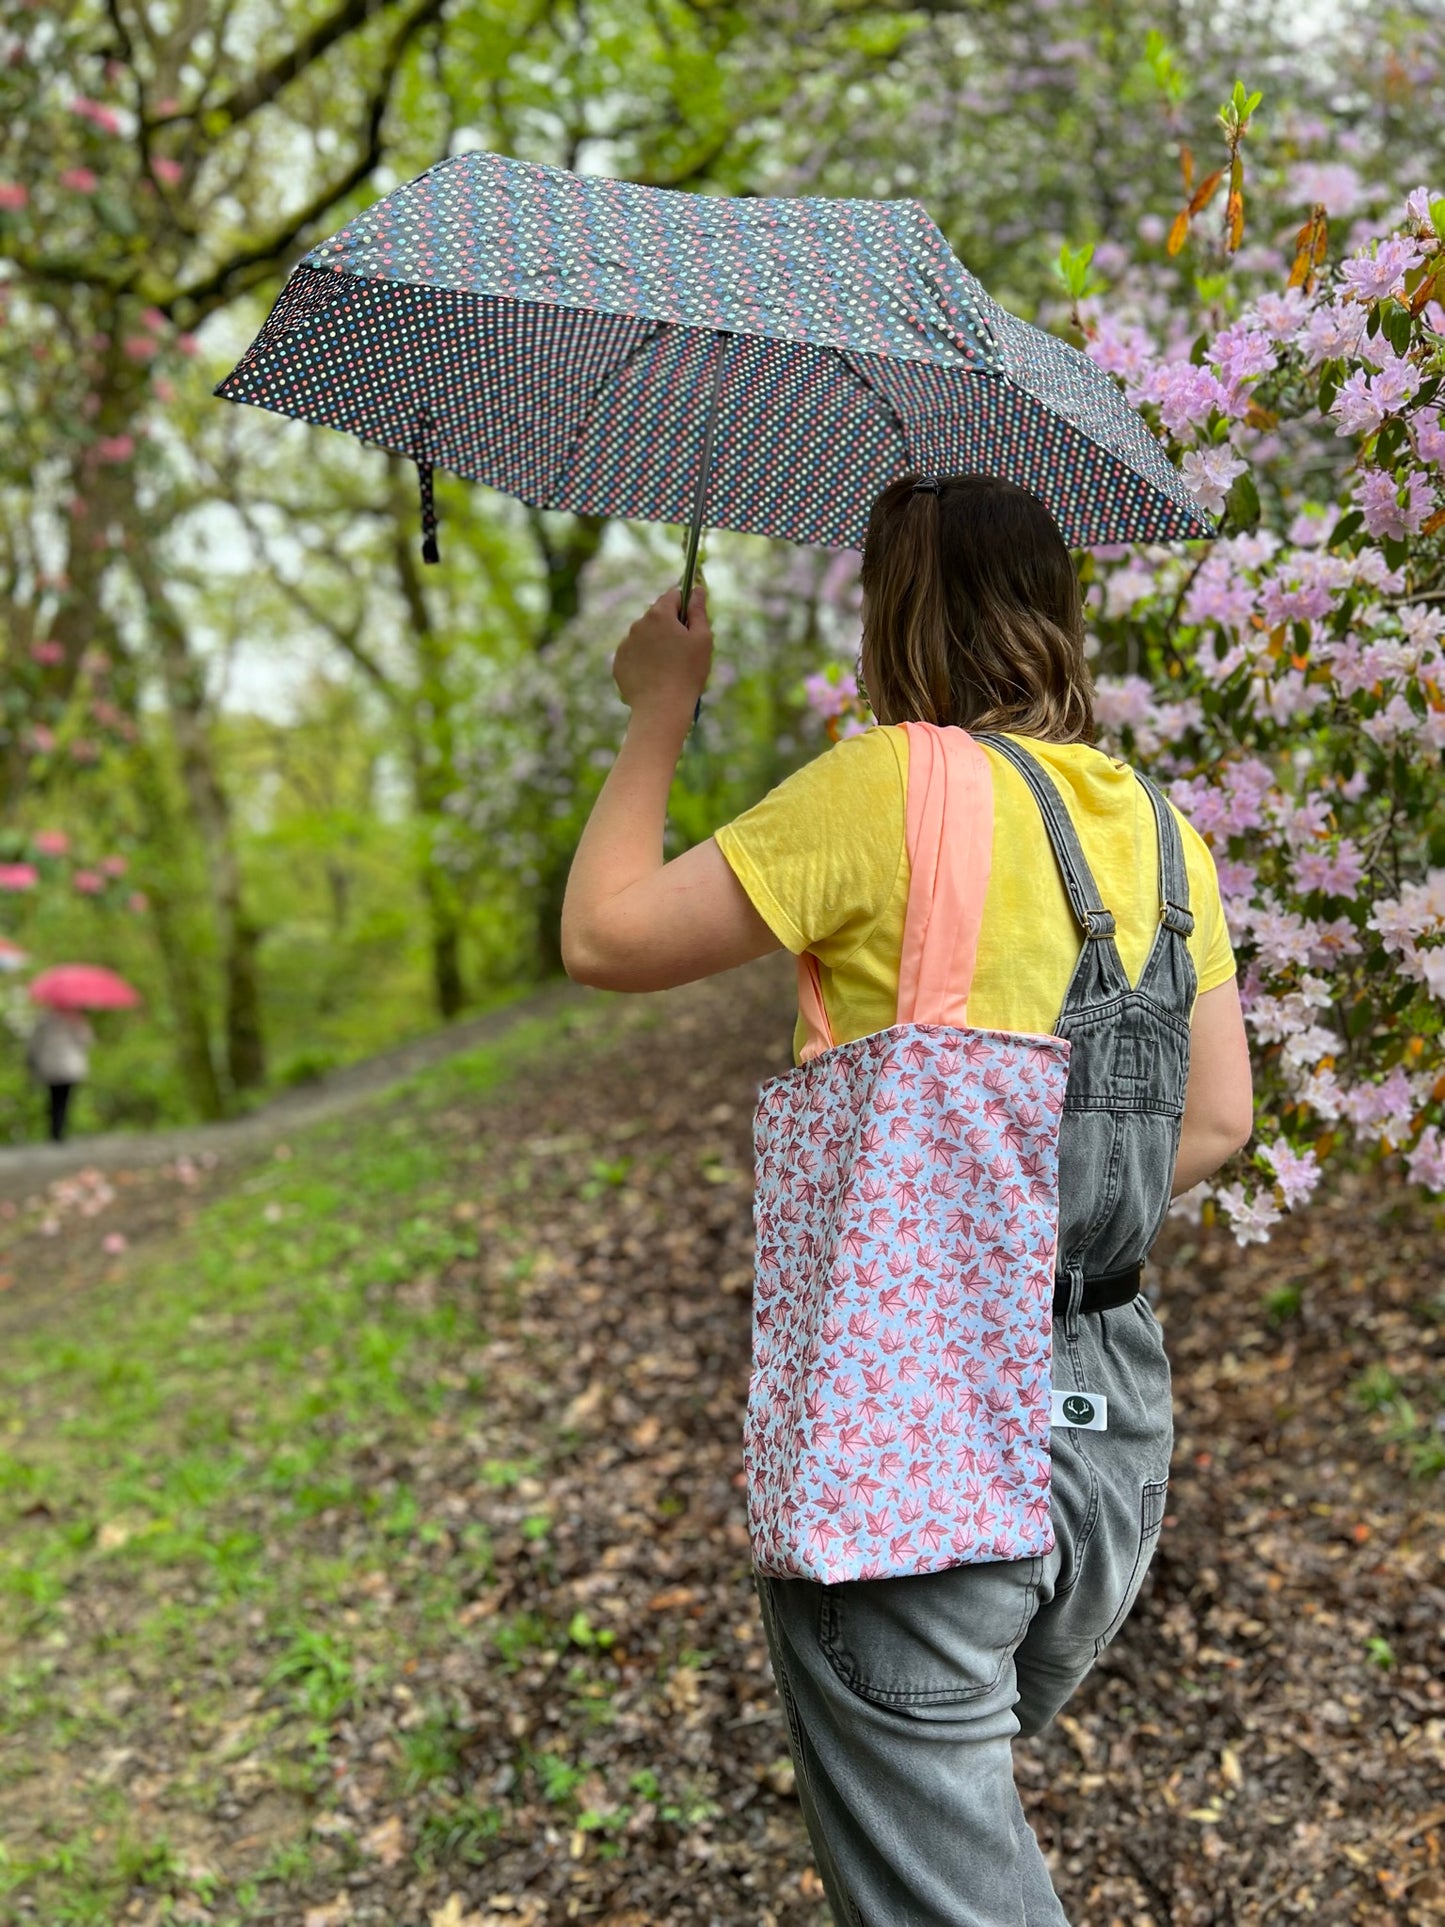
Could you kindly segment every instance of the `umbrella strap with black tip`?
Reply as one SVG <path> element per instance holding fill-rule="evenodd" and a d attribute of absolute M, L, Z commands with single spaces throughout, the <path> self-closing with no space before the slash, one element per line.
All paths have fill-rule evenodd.
<path fill-rule="evenodd" d="M 438 564 L 437 521 L 434 497 L 434 468 L 432 432 L 436 424 L 428 414 L 418 418 L 414 458 L 417 467 L 420 493 L 422 533 L 422 560 L 428 564 Z"/>

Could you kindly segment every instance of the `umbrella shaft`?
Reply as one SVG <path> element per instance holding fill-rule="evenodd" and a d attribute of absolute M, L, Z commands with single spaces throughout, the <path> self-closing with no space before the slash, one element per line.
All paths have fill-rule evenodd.
<path fill-rule="evenodd" d="M 710 398 L 698 471 L 680 595 L 680 615 L 684 625 L 695 574 L 697 553 L 706 499 L 725 362 L 731 336 L 723 331 L 716 334 Z"/>

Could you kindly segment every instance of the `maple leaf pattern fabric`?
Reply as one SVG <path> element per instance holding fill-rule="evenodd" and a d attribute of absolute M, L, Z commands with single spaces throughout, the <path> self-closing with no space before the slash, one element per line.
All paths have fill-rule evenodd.
<path fill-rule="evenodd" d="M 836 1047 L 763 1085 L 754 1119 L 756 1260 L 752 1367 L 744 1441 L 752 1554 L 761 1573 L 828 1583 L 928 1573 L 958 1564 L 1015 1559 L 1050 1550 L 1050 1410 L 1058 1145 L 1070 1046 L 1061 1038 L 903 1023 Z"/>
<path fill-rule="evenodd" d="M 1050 1550 L 1052 1315 L 1059 1216 L 1058 1160 L 1071 1048 L 1066 1039 L 969 1027 L 966 1016 L 991 865 L 994 797 L 989 759 L 965 730 L 910 721 L 905 835 L 910 877 L 894 1026 L 835 1045 L 815 957 L 798 957 L 799 1008 L 809 1036 L 797 1068 L 762 1085 L 754 1118 L 756 1251 L 751 1375 L 744 1441 L 751 1543 L 761 1573 L 829 1582 L 923 1574 L 956 1565 L 1014 1559 Z"/>

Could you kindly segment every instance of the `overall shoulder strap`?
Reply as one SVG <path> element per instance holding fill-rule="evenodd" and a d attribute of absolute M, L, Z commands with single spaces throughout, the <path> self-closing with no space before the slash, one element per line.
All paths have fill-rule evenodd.
<path fill-rule="evenodd" d="M 1010 738 L 992 731 L 977 738 L 1001 754 L 1023 777 L 1038 804 L 1075 918 L 1085 939 L 1105 942 L 1118 958 L 1114 942 L 1115 918 L 1103 905 L 1079 838 L 1055 783 L 1041 765 Z"/>
<path fill-rule="evenodd" d="M 1160 920 L 1165 928 L 1186 939 L 1193 931 L 1194 919 L 1190 909 L 1189 885 L 1179 827 L 1172 807 L 1151 780 L 1136 770 L 1135 775 L 1149 796 L 1154 809 L 1159 845 L 1159 870 Z"/>

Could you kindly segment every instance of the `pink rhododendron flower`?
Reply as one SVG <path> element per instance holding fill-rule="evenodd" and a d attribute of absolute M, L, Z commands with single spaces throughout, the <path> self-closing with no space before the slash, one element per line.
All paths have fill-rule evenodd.
<path fill-rule="evenodd" d="M 1273 1145 L 1260 1146 L 1260 1154 L 1271 1166 L 1287 1207 L 1292 1208 L 1309 1197 L 1317 1187 L 1321 1175 L 1315 1153 L 1311 1148 L 1297 1154 L 1285 1139 L 1279 1139 Z"/>
<path fill-rule="evenodd" d="M 1370 377 L 1362 370 L 1356 370 L 1349 375 L 1336 394 L 1329 412 L 1338 424 L 1335 431 L 1337 436 L 1373 433 L 1382 423 L 1387 409 L 1371 390 Z"/>
<path fill-rule="evenodd" d="M 1226 382 L 1235 383 L 1272 370 L 1278 365 L 1278 358 L 1269 340 L 1264 334 L 1253 331 L 1242 317 L 1216 335 L 1206 351 L 1209 361 L 1218 366 Z"/>
<path fill-rule="evenodd" d="M 1304 350 L 1307 366 L 1315 366 L 1325 360 L 1353 354 L 1364 335 L 1367 318 L 1365 310 L 1358 305 L 1331 302 L 1318 305 L 1312 309 L 1298 338 Z"/>
<path fill-rule="evenodd" d="M 53 666 L 65 661 L 65 647 L 59 640 L 48 639 L 33 644 L 29 653 L 35 662 L 45 666 Z"/>
<path fill-rule="evenodd" d="M 1120 322 L 1107 315 L 1099 318 L 1095 332 L 1085 345 L 1085 352 L 1103 368 L 1128 380 L 1138 379 L 1148 367 L 1153 351 L 1153 345 L 1146 331 L 1138 325 Z"/>
<path fill-rule="evenodd" d="M 1380 359 L 1378 372 L 1370 378 L 1370 391 L 1373 398 L 1391 412 L 1415 395 L 1420 385 L 1420 373 L 1412 363 L 1396 355 L 1391 351 Z"/>
<path fill-rule="evenodd" d="M 80 193 L 89 194 L 94 192 L 99 184 L 99 177 L 91 170 L 84 167 L 74 167 L 64 171 L 57 177 L 61 186 Z"/>
<path fill-rule="evenodd" d="M 31 727 L 28 738 L 28 746 L 34 753 L 47 754 L 55 747 L 56 738 L 54 733 L 47 725 L 36 724 Z"/>
<path fill-rule="evenodd" d="M 124 1233 L 117 1231 L 112 1231 L 105 1236 L 102 1242 L 102 1248 L 106 1255 L 119 1255 L 127 1249 L 128 1241 Z"/>
<path fill-rule="evenodd" d="M 189 357 L 193 356 L 198 352 L 199 344 L 196 337 L 189 333 L 183 333 L 177 337 L 176 346 L 184 354 Z"/>
<path fill-rule="evenodd" d="M 105 880 L 97 871 L 82 869 L 74 872 L 71 880 L 74 889 L 82 894 L 95 895 L 104 889 Z"/>
<path fill-rule="evenodd" d="M 123 344 L 123 351 L 128 359 L 138 362 L 146 362 L 154 358 L 159 351 L 159 344 L 151 335 L 140 335 L 126 338 Z"/>
<path fill-rule="evenodd" d="M 1328 215 L 1341 218 L 1355 212 L 1369 196 L 1358 170 L 1346 162 L 1300 161 L 1290 169 L 1287 179 L 1287 191 L 1293 200 L 1303 206 L 1323 204 Z"/>
<path fill-rule="evenodd" d="M 1226 857 L 1216 858 L 1216 870 L 1222 896 L 1249 896 L 1253 891 L 1257 877 L 1257 866 L 1246 862 Z"/>
<path fill-rule="evenodd" d="M 1211 513 L 1222 511 L 1231 482 L 1246 469 L 1247 464 L 1226 444 L 1199 450 L 1188 450 L 1182 458 L 1181 471 L 1185 485 L 1201 507 Z"/>
<path fill-rule="evenodd" d="M 29 199 L 29 190 L 22 183 L 0 181 L 0 211 L 17 211 L 27 206 Z"/>
<path fill-rule="evenodd" d="M 99 131 L 113 135 L 121 132 L 121 123 L 117 113 L 102 104 L 81 96 L 71 101 L 70 110 L 78 116 L 91 122 Z"/>
<path fill-rule="evenodd" d="M 37 830 L 34 839 L 36 848 L 42 856 L 63 856 L 70 847 L 70 839 L 63 830 Z"/>
<path fill-rule="evenodd" d="M 1349 839 L 1342 839 L 1334 851 L 1305 851 L 1296 859 L 1295 870 L 1296 886 L 1302 894 L 1317 890 L 1336 895 L 1351 895 L 1364 875 L 1363 855 Z"/>
<path fill-rule="evenodd" d="M 1225 412 L 1230 398 L 1224 384 L 1209 370 L 1184 362 L 1165 362 L 1150 369 L 1138 387 L 1141 399 L 1158 403 L 1164 426 L 1178 436 L 1187 428 L 1205 424 L 1216 407 Z"/>
<path fill-rule="evenodd" d="M 129 866 L 128 859 L 120 855 L 110 855 L 102 859 L 99 867 L 108 877 L 117 878 L 126 874 Z"/>
<path fill-rule="evenodd" d="M 149 900 L 145 893 L 137 891 L 131 893 L 127 901 L 129 909 L 136 914 L 143 914 L 149 909 Z"/>
<path fill-rule="evenodd" d="M 169 157 L 159 156 L 152 159 L 152 170 L 156 177 L 169 187 L 179 183 L 184 175 L 184 169 L 181 163 Z"/>
<path fill-rule="evenodd" d="M 1406 211 L 1410 218 L 1433 232 L 1434 228 L 1431 212 L 1431 201 L 1440 197 L 1427 188 L 1422 186 L 1413 190 L 1407 198 L 1405 204 Z"/>
<path fill-rule="evenodd" d="M 1431 1192 L 1445 1192 L 1445 1137 L 1438 1126 L 1430 1125 L 1422 1131 L 1413 1149 L 1406 1158 L 1406 1166 L 1412 1181 Z"/>
<path fill-rule="evenodd" d="M 1304 327 L 1313 304 L 1312 297 L 1306 296 L 1301 288 L 1288 288 L 1283 294 L 1267 292 L 1257 298 L 1244 319 L 1252 319 L 1261 331 L 1282 343 L 1293 341 Z"/>
<path fill-rule="evenodd" d="M 118 463 L 130 459 L 135 451 L 135 440 L 129 433 L 101 438 L 95 443 L 95 454 L 100 461 L 108 463 Z"/>
<path fill-rule="evenodd" d="M 1405 274 L 1424 259 L 1420 246 L 1413 240 L 1401 237 L 1390 237 L 1361 249 L 1349 260 L 1343 263 L 1339 271 L 1341 281 L 1360 300 L 1373 301 L 1398 292 L 1402 288 Z"/>
<path fill-rule="evenodd" d="M 1425 463 L 1439 465 L 1445 462 L 1445 431 L 1442 427 L 1438 411 L 1422 411 L 1412 417 L 1412 425 L 1420 458 Z"/>
<path fill-rule="evenodd" d="M 1377 470 L 1370 470 L 1361 477 L 1356 487 L 1356 500 L 1369 533 L 1375 536 L 1403 537 L 1407 530 L 1399 500 L 1396 482 L 1391 474 Z"/>
<path fill-rule="evenodd" d="M 810 675 L 804 679 L 804 687 L 807 701 L 816 713 L 825 720 L 838 716 L 849 702 L 857 699 L 857 682 L 851 672 L 843 672 L 835 682 L 823 674 Z"/>
<path fill-rule="evenodd" d="M 19 892 L 34 888 L 39 880 L 38 872 L 33 865 L 26 863 L 0 863 L 0 890 L 11 892 Z"/>
<path fill-rule="evenodd" d="M 1405 696 L 1398 693 L 1390 698 L 1382 711 L 1364 721 L 1360 726 L 1364 732 L 1383 747 L 1408 738 L 1416 733 L 1419 721 Z"/>
<path fill-rule="evenodd" d="M 1221 1188 L 1216 1194 L 1216 1199 L 1228 1222 L 1238 1245 L 1267 1242 L 1270 1230 L 1279 1222 L 1282 1214 L 1271 1196 L 1265 1195 L 1247 1198 L 1241 1183 Z"/>
<path fill-rule="evenodd" d="M 1333 511 L 1328 509 L 1322 512 L 1303 510 L 1296 515 L 1287 528 L 1286 539 L 1292 546 L 1309 549 L 1319 546 L 1327 540 L 1336 517 Z"/>

